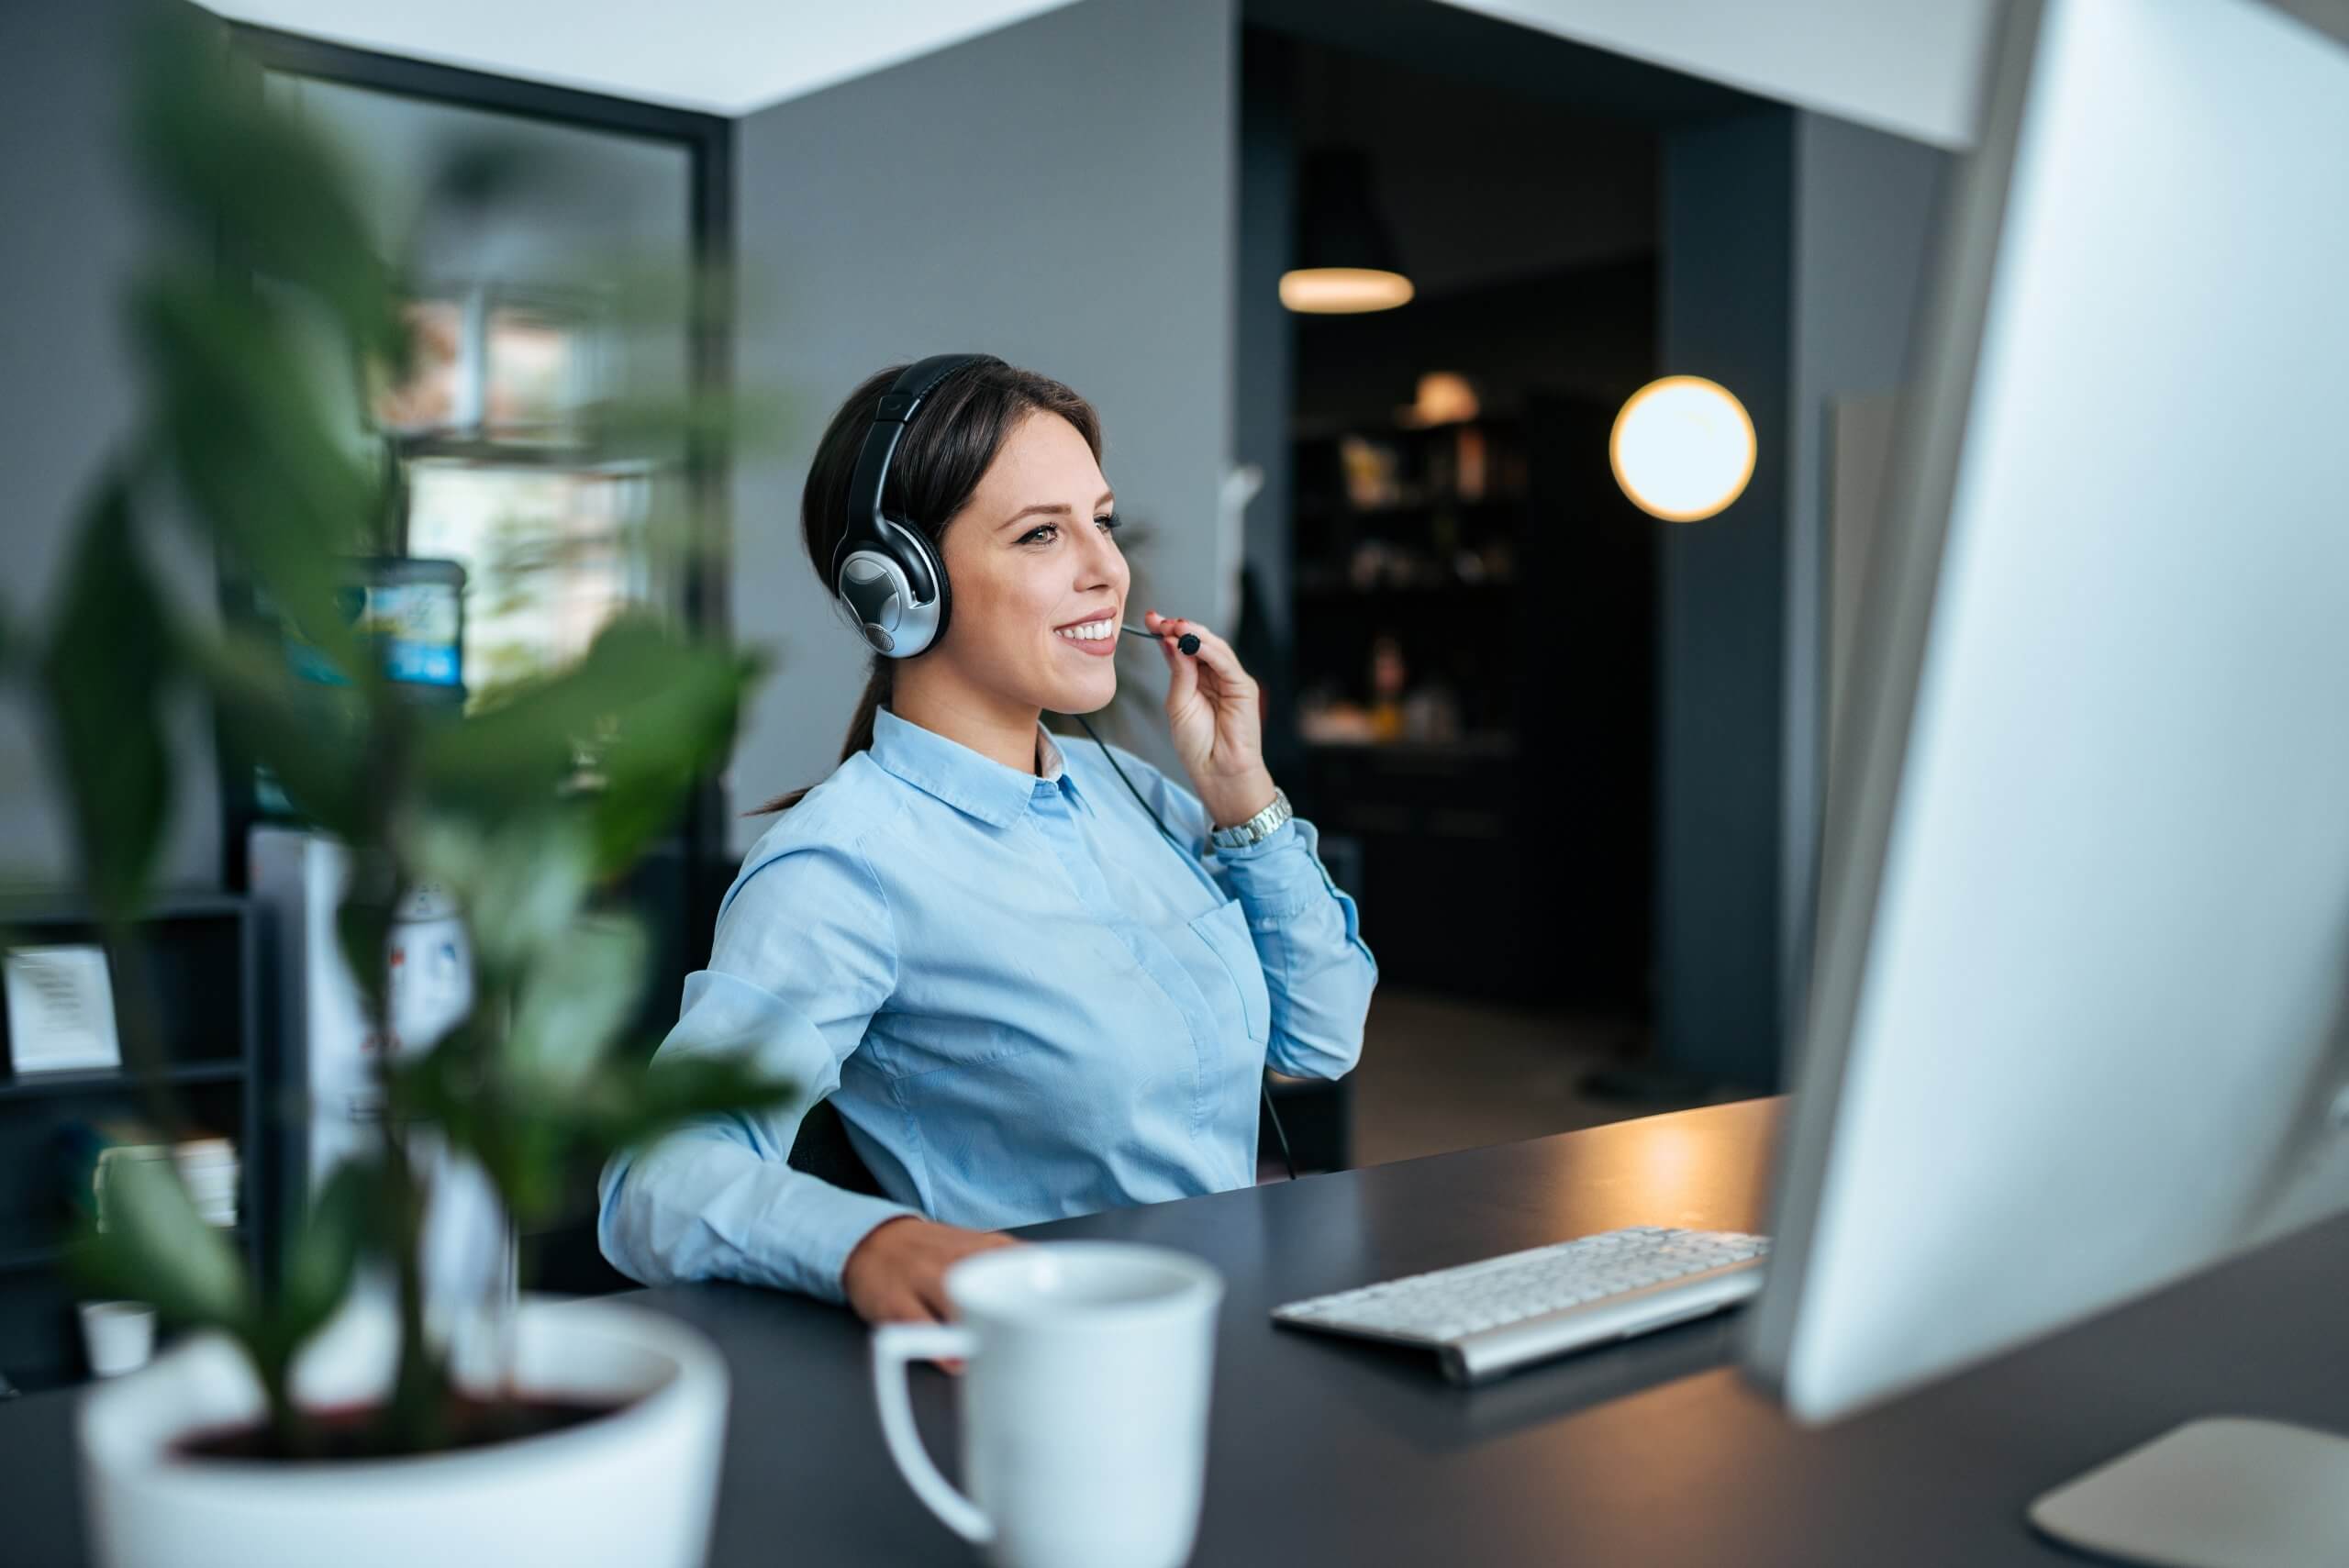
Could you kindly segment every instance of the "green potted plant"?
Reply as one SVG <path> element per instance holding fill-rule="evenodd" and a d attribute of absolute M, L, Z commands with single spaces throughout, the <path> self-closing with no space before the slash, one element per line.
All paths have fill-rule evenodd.
<path fill-rule="evenodd" d="M 554 1210 L 566 1170 L 698 1116 L 774 1105 L 794 1090 L 758 1073 L 746 1050 L 646 1071 L 616 1046 L 642 985 L 644 934 L 603 892 L 663 831 L 727 747 L 753 662 L 637 616 L 611 624 L 575 666 L 522 684 L 476 713 L 436 715 L 403 699 L 333 597 L 342 560 L 380 553 L 384 483 L 327 417 L 295 315 L 328 317 L 359 356 L 398 371 L 406 351 L 398 290 L 329 151 L 260 91 L 259 73 L 208 27 L 161 17 L 137 60 L 131 150 L 160 208 L 196 242 L 163 255 L 128 302 L 146 395 L 134 433 L 96 478 L 47 628 L 0 638 L 9 675 L 29 682 L 46 707 L 89 903 L 125 962 L 125 995 L 141 996 L 135 931 L 173 796 L 165 705 L 193 686 L 310 819 L 341 840 L 352 867 L 337 929 L 352 975 L 387 1040 L 386 937 L 404 897 L 428 881 L 456 898 L 473 952 L 471 1011 L 430 1048 L 387 1052 L 377 1069 L 387 1111 L 376 1148 L 326 1175 L 271 1277 L 253 1279 L 165 1162 L 110 1162 L 95 1226 L 69 1253 L 88 1291 L 145 1301 L 189 1333 L 150 1366 L 91 1391 L 82 1409 L 84 1491 L 95 1552 L 107 1563 L 523 1561 L 694 1563 L 705 1553 L 725 1410 L 724 1367 L 706 1340 L 659 1315 L 596 1301 L 520 1300 L 496 1334 L 458 1341 L 427 1319 L 419 1248 L 429 1196 L 425 1142 L 475 1162 L 511 1219 L 525 1225 Z M 342 680 L 297 680 L 275 645 L 180 604 L 149 564 L 155 532 L 190 527 L 239 567 Z M 134 1005 L 121 1022 L 133 1062 L 152 1067 L 154 1045 Z M 160 1074 L 148 1073 L 157 1120 L 173 1115 Z M 352 1291 L 361 1277 L 389 1281 L 381 1297 Z"/>

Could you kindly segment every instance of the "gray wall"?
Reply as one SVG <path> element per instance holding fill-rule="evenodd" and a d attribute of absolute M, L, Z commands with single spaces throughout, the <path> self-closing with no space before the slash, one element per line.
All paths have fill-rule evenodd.
<path fill-rule="evenodd" d="M 1104 470 L 1128 518 L 1149 526 L 1156 539 L 1135 552 L 1138 605 L 1174 613 L 1215 603 L 1217 495 L 1232 439 L 1237 28 L 1233 0 L 1088 0 L 743 118 L 738 128 L 740 266 L 749 320 L 738 345 L 737 379 L 791 397 L 795 412 L 782 450 L 739 463 L 734 498 L 730 610 L 737 638 L 774 650 L 780 663 L 752 704 L 727 781 L 736 813 L 830 773 L 864 677 L 863 647 L 833 614 L 803 550 L 797 504 L 807 464 L 823 424 L 854 384 L 884 364 L 953 349 L 986 351 L 1063 380 L 1097 404 L 1105 423 Z M 1163 666 L 1127 658 L 1115 719 L 1102 732 L 1171 767 L 1163 739 Z M 735 817 L 733 846 L 745 849 L 769 819 Z"/>
<path fill-rule="evenodd" d="M 1665 1060 L 1687 1072 L 1765 1087 L 1778 1084 L 1808 951 L 1822 802 L 1826 732 L 1829 412 L 1836 398 L 1893 389 L 1905 374 L 1913 317 L 1947 153 L 1805 111 L 1770 110 L 1674 131 L 1665 139 L 1663 341 L 1665 372 L 1707 374 L 1737 393 L 1754 419 L 1761 454 L 1745 496 L 1716 518 L 1664 528 L 1660 651 L 1657 937 L 1659 1035 Z"/>
<path fill-rule="evenodd" d="M 1782 673 L 1787 658 L 1789 373 L 1793 336 L 1794 112 L 1773 108 L 1670 132 L 1665 139 L 1660 334 L 1664 372 L 1706 376 L 1731 390 L 1746 406 L 1757 431 L 1757 466 L 1742 497 L 1713 519 L 1661 524 L 1658 670 L 1657 1026 L 1663 1053 L 1675 1066 L 1707 1075 L 1766 1083 L 1776 1065 L 1781 1001 L 1778 917 L 1784 832 Z"/>
<path fill-rule="evenodd" d="M 0 613 L 19 637 L 44 634 L 48 599 L 60 586 L 76 508 L 102 457 L 124 433 L 135 411 L 136 383 L 119 319 L 124 288 L 146 256 L 139 201 L 117 150 L 124 93 L 118 51 L 130 6 L 120 0 L 89 0 L 78 5 L 0 5 L 0 207 L 8 230 L 0 249 L 0 473 L 7 479 L 0 520 Z M 68 818 L 51 785 L 48 736 L 15 689 L 0 688 L 0 882 L 55 884 L 71 877 L 74 862 Z M 219 884 L 219 808 L 207 722 L 192 704 L 173 713 L 179 789 L 159 872 L 164 882 L 194 887 Z M 167 539 L 164 569 L 200 601 L 209 593 L 209 560 Z"/>
<path fill-rule="evenodd" d="M 1287 39 L 1258 30 L 1244 32 L 1238 155 L 1239 207 L 1234 406 L 1235 462 L 1259 465 L 1264 484 L 1244 515 L 1244 557 L 1264 624 L 1250 629 L 1237 651 L 1266 692 L 1264 756 L 1275 777 L 1295 779 L 1303 773 L 1304 752 L 1290 706 L 1294 617 L 1291 584 L 1292 414 L 1296 396 L 1297 317 L 1278 301 L 1278 283 L 1294 250 L 1297 157 L 1292 53 Z"/>

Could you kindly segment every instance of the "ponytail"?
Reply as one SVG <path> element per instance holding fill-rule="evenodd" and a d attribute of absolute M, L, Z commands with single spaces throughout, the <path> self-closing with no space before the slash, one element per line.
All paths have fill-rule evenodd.
<path fill-rule="evenodd" d="M 860 751 L 868 750 L 873 743 L 877 709 L 888 705 L 892 691 L 896 661 L 876 655 L 859 705 L 846 738 L 841 758 L 842 763 Z M 785 812 L 796 806 L 814 785 L 778 795 L 745 817 Z"/>

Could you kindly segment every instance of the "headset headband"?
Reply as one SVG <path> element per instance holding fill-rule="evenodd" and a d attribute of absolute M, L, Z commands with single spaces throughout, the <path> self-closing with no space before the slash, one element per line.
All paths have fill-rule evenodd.
<path fill-rule="evenodd" d="M 876 651 L 907 658 L 929 649 L 943 632 L 951 608 L 942 560 L 911 518 L 892 518 L 883 511 L 883 497 L 893 456 L 909 423 L 929 393 L 952 373 L 984 357 L 974 354 L 943 354 L 919 360 L 902 372 L 879 401 L 852 475 L 845 530 L 832 560 L 831 589 Z"/>
<path fill-rule="evenodd" d="M 847 528 L 835 557 L 835 567 L 853 549 L 876 545 L 888 550 L 896 541 L 883 524 L 882 498 L 889 468 L 907 427 L 928 394 L 949 374 L 981 357 L 974 354 L 944 354 L 926 358 L 907 367 L 881 399 L 854 468 L 849 497 Z"/>

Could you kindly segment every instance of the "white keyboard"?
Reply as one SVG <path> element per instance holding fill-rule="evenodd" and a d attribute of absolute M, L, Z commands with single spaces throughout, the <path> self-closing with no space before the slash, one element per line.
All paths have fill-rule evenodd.
<path fill-rule="evenodd" d="M 1274 1310 L 1275 1321 L 1293 1327 L 1433 1348 L 1453 1382 L 1473 1385 L 1536 1362 L 1706 1315 L 1739 1304 L 1758 1290 L 1768 1240 L 1755 1235 L 1640 1227 L 1616 1230 L 1284 1305 Z"/>

